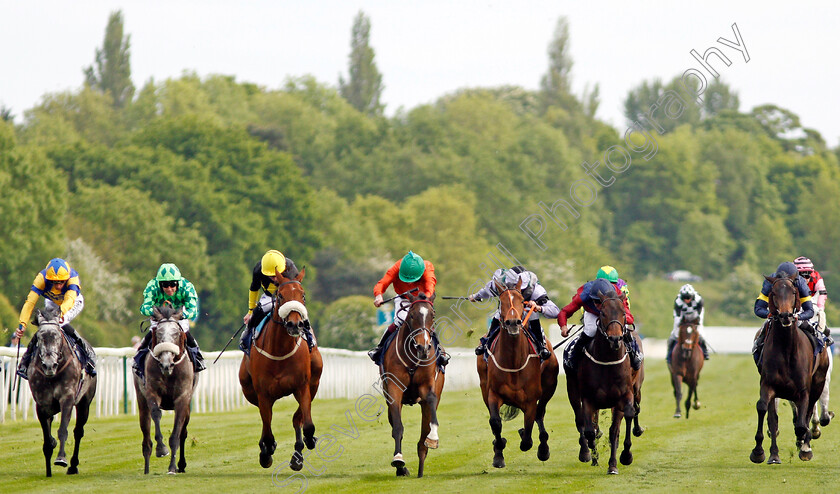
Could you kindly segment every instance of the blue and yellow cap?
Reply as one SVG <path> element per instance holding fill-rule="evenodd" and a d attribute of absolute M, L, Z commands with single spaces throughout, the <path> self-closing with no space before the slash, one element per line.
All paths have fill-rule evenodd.
<path fill-rule="evenodd" d="M 45 269 L 45 278 L 50 281 L 67 281 L 70 277 L 70 268 L 66 261 L 60 258 L 55 258 L 50 260 Z"/>

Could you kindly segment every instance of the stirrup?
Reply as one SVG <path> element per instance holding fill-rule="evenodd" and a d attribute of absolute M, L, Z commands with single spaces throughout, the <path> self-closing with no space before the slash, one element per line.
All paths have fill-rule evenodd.
<path fill-rule="evenodd" d="M 475 354 L 478 356 L 482 355 L 485 353 L 486 349 L 484 344 L 480 344 L 479 346 L 475 348 Z"/>

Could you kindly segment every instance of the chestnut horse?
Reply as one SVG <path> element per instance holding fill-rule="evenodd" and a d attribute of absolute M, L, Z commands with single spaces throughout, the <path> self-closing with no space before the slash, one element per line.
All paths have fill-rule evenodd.
<path fill-rule="evenodd" d="M 624 340 L 628 335 L 624 302 L 625 295 L 612 292 L 605 294 L 599 291 L 600 311 L 596 335 L 583 350 L 586 359 L 582 357 L 574 375 L 567 376 L 567 389 L 571 405 L 575 413 L 576 426 L 580 434 L 580 445 L 579 460 L 583 462 L 592 461 L 593 467 L 599 463 L 589 450 L 595 450 L 598 410 L 612 408 L 612 422 L 609 432 L 611 452 L 608 469 L 608 474 L 618 474 L 616 458 L 622 419 L 626 420 L 624 448 L 619 459 L 623 465 L 630 465 L 633 460 L 631 449 L 631 423 L 635 423 L 632 432 L 637 437 L 644 433 L 637 420 L 640 412 L 641 388 L 644 377 L 644 366 L 637 370 L 631 368 Z M 636 332 L 631 332 L 633 337 L 641 349 L 641 342 Z"/>
<path fill-rule="evenodd" d="M 175 310 L 171 307 L 154 307 L 152 319 L 155 323 L 149 347 L 151 351 L 144 363 L 144 379 L 135 374 L 134 381 L 139 412 L 140 429 L 143 435 L 142 448 L 144 459 L 144 475 L 149 473 L 152 442 L 150 435 L 150 417 L 155 426 L 156 457 L 164 457 L 171 453 L 168 474 L 185 473 L 185 442 L 188 434 L 187 429 L 190 419 L 191 399 L 198 382 L 198 375 L 194 373 L 194 366 L 188 355 L 186 347 L 186 335 L 178 322 L 182 319 L 183 308 Z M 160 424 L 163 410 L 174 410 L 174 419 L 172 431 L 169 440 L 169 451 L 163 441 Z M 180 450 L 180 457 L 176 467 L 176 457 Z"/>
<path fill-rule="evenodd" d="M 310 326 L 305 303 L 305 296 L 301 281 L 305 274 L 305 268 L 296 274 L 275 272 L 280 282 L 273 298 L 273 306 L 261 334 L 254 339 L 250 356 L 244 355 L 240 366 L 239 378 L 243 393 L 248 401 L 259 408 L 263 428 L 259 444 L 259 463 L 265 469 L 272 465 L 276 442 L 271 428 L 273 403 L 278 399 L 293 394 L 299 405 L 292 418 L 295 431 L 295 451 L 288 466 L 297 472 L 303 468 L 303 445 L 311 450 L 316 446 L 315 428 L 311 415 L 311 403 L 317 392 L 323 365 L 319 350 L 315 346 L 310 350 L 301 333 L 301 329 Z"/>
<path fill-rule="evenodd" d="M 693 406 L 695 410 L 701 408 L 697 396 L 697 387 L 700 372 L 704 364 L 704 358 L 700 344 L 700 335 L 698 331 L 699 319 L 696 315 L 690 319 L 684 316 L 680 323 L 678 341 L 671 353 L 671 361 L 669 365 L 676 404 L 676 409 L 674 413 L 674 418 L 681 418 L 680 401 L 682 397 L 682 385 L 684 381 L 688 388 L 688 392 L 685 403 L 686 416 L 688 420 L 693 398 Z"/>
<path fill-rule="evenodd" d="M 556 390 L 559 368 L 559 364 L 550 343 L 546 340 L 546 348 L 551 349 L 551 357 L 542 363 L 528 340 L 523 326 L 525 314 L 524 298 L 520 290 L 521 281 L 513 288 L 508 288 L 496 282 L 496 287 L 499 297 L 499 316 L 501 327 L 495 343 L 489 341 L 489 360 L 485 361 L 484 356 L 477 356 L 477 366 L 483 398 L 490 414 L 489 424 L 494 435 L 493 445 L 494 453 L 493 467 L 500 468 L 505 466 L 503 451 L 506 445 L 506 439 L 502 437 L 502 419 L 499 409 L 504 405 L 524 411 L 524 427 L 519 430 L 521 451 L 528 451 L 533 447 L 532 433 L 534 421 L 538 424 L 540 442 L 537 454 L 538 460 L 547 461 L 550 455 L 547 441 L 549 436 L 543 422 L 547 404 Z M 513 418 L 517 413 L 505 412 L 506 418 Z"/>
<path fill-rule="evenodd" d="M 804 332 L 798 328 L 798 320 L 796 314 L 800 307 L 800 300 L 796 286 L 789 277 L 764 277 L 772 286 L 768 299 L 770 315 L 760 365 L 760 397 L 756 405 L 758 416 L 758 426 L 755 438 L 756 444 L 750 455 L 751 462 L 760 463 L 766 458 L 763 448 L 763 425 L 765 414 L 767 415 L 768 431 L 771 441 L 769 464 L 781 464 L 776 441 L 778 430 L 778 415 L 775 397 L 791 401 L 794 414 L 794 426 L 800 460 L 809 461 L 813 456 L 810 444 L 812 437 L 808 424 L 815 405 L 823 390 L 829 362 L 825 349 L 815 359 L 812 344 Z"/>
<path fill-rule="evenodd" d="M 416 297 L 409 293 L 406 296 L 411 305 L 394 341 L 383 356 L 383 364 L 380 370 L 382 389 L 388 401 L 388 416 L 395 445 L 394 456 L 390 464 L 396 468 L 396 476 L 408 476 L 409 472 L 405 465 L 402 453 L 403 426 L 401 417 L 402 405 L 420 403 L 422 412 L 421 425 L 421 432 L 417 447 L 419 461 L 417 478 L 423 477 L 424 464 L 429 448 L 436 449 L 439 444 L 437 411 L 446 376 L 437 369 L 438 354 L 432 341 L 434 329 L 434 294 L 430 300 L 422 293 Z"/>
<path fill-rule="evenodd" d="M 31 393 L 36 405 L 36 411 L 43 433 L 43 450 L 46 466 L 46 476 L 51 478 L 51 457 L 57 443 L 51 435 L 51 426 L 55 415 L 61 412 L 61 421 L 58 429 L 59 451 L 54 465 L 68 467 L 64 446 L 68 436 L 68 428 L 73 409 L 76 409 L 76 421 L 73 431 L 75 444 L 67 474 L 78 474 L 79 449 L 89 415 L 90 406 L 96 391 L 97 378 L 86 374 L 80 361 L 74 355 L 74 351 L 60 327 L 59 321 L 60 313 L 57 309 L 48 309 L 43 313 L 39 311 L 37 317 L 39 325 L 37 346 L 27 371 Z"/>

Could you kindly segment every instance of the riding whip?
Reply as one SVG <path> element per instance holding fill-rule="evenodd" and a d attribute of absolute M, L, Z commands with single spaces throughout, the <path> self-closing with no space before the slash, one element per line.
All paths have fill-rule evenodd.
<path fill-rule="evenodd" d="M 238 334 L 245 326 L 246 323 L 243 323 L 236 331 L 231 337 L 230 339 L 216 358 L 213 362 L 214 365 L 217 362 L 221 355 L 223 353 L 233 340 Z"/>
<path fill-rule="evenodd" d="M 584 328 L 583 327 L 582 324 L 579 328 L 574 331 L 574 332 L 557 344 L 553 346 L 553 349 L 556 349 L 562 345 L 573 337 Z M 575 325 L 571 326 L 574 327 Z"/>
<path fill-rule="evenodd" d="M 449 296 L 442 296 L 441 298 L 445 300 L 469 300 L 469 297 Z"/>
<path fill-rule="evenodd" d="M 383 304 L 391 301 L 399 297 L 402 297 L 409 294 L 420 290 L 416 287 L 412 289 L 403 293 L 382 301 Z"/>
<path fill-rule="evenodd" d="M 17 350 L 17 351 L 14 368 L 15 373 L 17 369 L 20 350 L 20 346 L 21 342 L 20 337 L 18 337 Z M 11 388 L 12 393 L 14 393 L 16 386 L 16 385 L 20 378 L 19 378 L 16 373 L 12 384 L 12 390 Z"/>

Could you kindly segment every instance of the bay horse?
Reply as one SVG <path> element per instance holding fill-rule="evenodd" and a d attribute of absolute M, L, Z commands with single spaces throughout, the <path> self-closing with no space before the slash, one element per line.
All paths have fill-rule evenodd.
<path fill-rule="evenodd" d="M 700 409 L 700 403 L 697 396 L 697 388 L 700 372 L 705 362 L 700 343 L 700 334 L 698 330 L 699 318 L 696 314 L 690 318 L 684 315 L 680 323 L 678 341 L 672 350 L 671 361 L 669 365 L 676 404 L 674 418 L 681 418 L 680 401 L 682 397 L 682 386 L 683 382 L 689 387 L 685 402 L 686 420 L 689 416 L 693 398 L 693 406 L 695 410 Z"/>
<path fill-rule="evenodd" d="M 65 445 L 68 435 L 68 427 L 74 406 L 76 410 L 76 420 L 74 430 L 74 448 L 67 474 L 77 474 L 79 462 L 78 456 L 85 425 L 89 417 L 89 410 L 96 391 L 97 378 L 86 374 L 80 361 L 74 354 L 74 349 L 60 328 L 60 312 L 56 309 L 48 309 L 44 312 L 38 311 L 37 318 L 39 327 L 36 352 L 27 370 L 27 376 L 31 392 L 36 405 L 36 411 L 43 433 L 43 450 L 46 466 L 46 476 L 51 478 L 51 457 L 57 442 L 51 435 L 51 427 L 54 416 L 60 412 L 61 418 L 58 432 L 59 450 L 54 463 L 58 466 L 67 467 Z"/>
<path fill-rule="evenodd" d="M 503 468 L 505 464 L 503 451 L 507 441 L 502 436 L 502 423 L 501 406 L 508 406 L 504 419 L 512 419 L 518 412 L 512 408 L 522 410 L 524 417 L 524 427 L 519 430 L 521 451 L 528 451 L 533 447 L 532 433 L 534 421 L 538 424 L 540 442 L 537 453 L 538 460 L 547 461 L 550 455 L 548 440 L 549 436 L 544 424 L 544 417 L 547 404 L 555 393 L 559 371 L 559 364 L 551 344 L 546 340 L 546 346 L 551 352 L 550 358 L 541 363 L 525 332 L 525 309 L 520 280 L 514 288 L 509 288 L 497 282 L 495 286 L 499 297 L 499 318 L 501 327 L 495 343 L 489 342 L 489 360 L 485 361 L 483 354 L 477 357 L 477 366 L 483 398 L 490 415 L 489 423 L 494 437 L 493 444 L 494 454 L 493 467 Z"/>
<path fill-rule="evenodd" d="M 404 295 L 410 303 L 404 322 L 400 327 L 397 335 L 383 356 L 380 371 L 382 390 L 388 402 L 388 417 L 395 445 L 391 466 L 396 468 L 396 476 L 409 476 L 402 453 L 403 426 L 401 415 L 403 405 L 412 405 L 419 403 L 421 407 L 421 431 L 417 446 L 418 460 L 419 458 L 417 478 L 423 477 L 425 460 L 429 449 L 437 449 L 439 444 L 437 409 L 440 401 L 446 375 L 438 370 L 437 364 L 438 354 L 432 341 L 434 330 L 434 295 L 428 299 L 425 294 L 415 295 L 408 293 Z"/>
<path fill-rule="evenodd" d="M 628 335 L 624 302 L 626 296 L 612 291 L 606 294 L 600 292 L 596 294 L 600 301 L 600 310 L 595 337 L 582 349 L 586 358 L 581 357 L 575 374 L 567 377 L 567 389 L 570 402 L 575 414 L 576 426 L 580 434 L 579 460 L 583 462 L 592 461 L 593 466 L 598 465 L 597 458 L 590 451 L 596 448 L 598 410 L 612 408 L 612 422 L 609 432 L 611 452 L 608 468 L 608 474 L 618 474 L 616 458 L 622 418 L 626 421 L 625 444 L 619 460 L 624 465 L 630 465 L 634 459 L 631 450 L 631 423 L 633 424 L 632 433 L 637 437 L 644 433 L 638 422 L 641 398 L 641 386 L 644 379 L 644 365 L 638 370 L 632 369 L 623 339 Z M 635 332 L 630 333 L 641 349 L 641 340 Z"/>
<path fill-rule="evenodd" d="M 152 449 L 152 441 L 150 435 L 150 418 L 154 423 L 155 429 L 156 457 L 165 457 L 171 453 L 168 474 L 184 473 L 186 465 L 185 454 L 185 442 L 188 434 L 187 429 L 190 419 L 191 398 L 198 382 L 198 375 L 194 373 L 194 366 L 187 353 L 186 344 L 187 337 L 179 322 L 182 318 L 183 310 L 165 306 L 153 308 L 152 320 L 155 325 L 151 330 L 153 335 L 149 345 L 151 350 L 144 362 L 144 378 L 134 374 L 134 384 L 138 404 L 140 428 L 143 436 L 142 443 L 142 450 L 144 458 L 144 474 L 148 474 Z M 173 428 L 168 441 L 169 450 L 164 443 L 160 425 L 163 410 L 174 410 Z M 180 456 L 176 467 L 176 457 L 180 450 Z"/>
<path fill-rule="evenodd" d="M 760 397 L 756 405 L 758 416 L 758 426 L 755 438 L 756 444 L 750 455 L 750 460 L 755 463 L 762 463 L 766 457 L 763 448 L 763 425 L 765 414 L 767 415 L 768 431 L 771 441 L 769 464 L 781 464 L 777 446 L 778 424 L 777 397 L 791 401 L 794 417 L 794 428 L 800 460 L 807 461 L 814 457 L 810 445 L 812 434 L 808 426 L 815 404 L 823 391 L 829 360 L 825 349 L 815 358 L 813 354 L 813 347 L 807 335 L 799 329 L 796 313 L 800 308 L 800 300 L 797 289 L 792 279 L 785 277 L 765 276 L 766 280 L 772 284 L 768 300 L 770 314 L 760 366 Z"/>
<path fill-rule="evenodd" d="M 301 282 L 305 275 L 305 268 L 296 273 L 287 270 L 283 273 L 275 272 L 280 282 L 272 300 L 273 306 L 264 327 L 259 336 L 254 338 L 250 355 L 244 355 L 239 369 L 239 379 L 244 395 L 249 402 L 259 408 L 262 425 L 262 431 L 259 443 L 259 463 L 265 469 L 272 465 L 276 443 L 271 426 L 273 413 L 272 408 L 276 400 L 293 394 L 299 405 L 292 418 L 295 435 L 294 452 L 289 463 L 291 470 L 298 471 L 303 468 L 304 457 L 302 453 L 304 445 L 311 450 L 316 446 L 315 428 L 311 414 L 311 403 L 317 393 L 323 366 L 322 358 L 317 346 L 310 349 L 302 335 L 301 330 L 309 327 L 308 313 L 305 304 L 305 293 Z"/>

